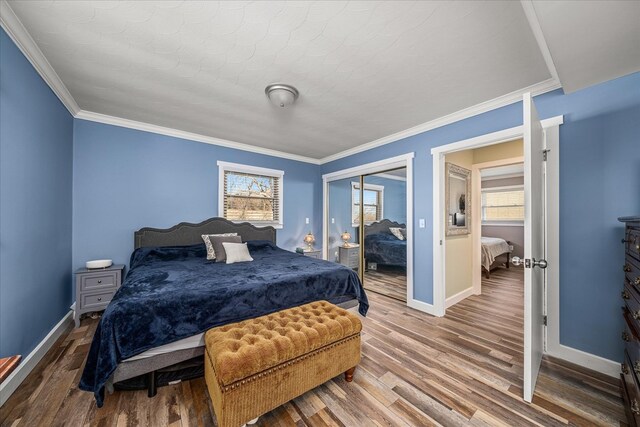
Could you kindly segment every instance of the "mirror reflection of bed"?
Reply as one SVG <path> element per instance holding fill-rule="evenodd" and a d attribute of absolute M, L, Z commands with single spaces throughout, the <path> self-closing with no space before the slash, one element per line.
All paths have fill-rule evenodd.
<path fill-rule="evenodd" d="M 365 266 L 363 287 L 367 290 L 376 292 L 406 302 L 406 243 L 406 224 L 384 219 L 364 226 L 364 252 Z"/>

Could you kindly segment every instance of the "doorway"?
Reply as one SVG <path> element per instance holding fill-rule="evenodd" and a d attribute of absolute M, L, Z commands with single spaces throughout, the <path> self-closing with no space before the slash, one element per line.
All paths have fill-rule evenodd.
<path fill-rule="evenodd" d="M 445 221 L 445 310 L 473 295 L 482 295 L 483 285 L 496 273 L 508 280 L 523 283 L 522 267 L 511 266 L 510 260 L 514 256 L 524 258 L 524 171 L 522 138 L 485 147 L 464 150 L 445 155 L 445 189 L 447 202 L 443 214 Z M 460 224 L 461 216 L 469 221 Z M 466 197 L 466 205 L 460 201 Z M 518 301 L 520 307 L 524 301 Z"/>
<path fill-rule="evenodd" d="M 433 157 L 433 283 L 434 315 L 444 316 L 446 308 L 446 251 L 444 207 L 445 199 L 444 171 L 446 155 L 468 149 L 484 147 L 522 138 L 524 142 L 524 182 L 525 210 L 524 231 L 525 237 L 524 256 L 524 350 L 523 399 L 531 403 L 543 354 L 551 346 L 556 354 L 560 346 L 558 340 L 559 304 L 558 275 L 558 212 L 556 203 L 544 203 L 550 196 L 556 202 L 558 191 L 558 165 L 559 127 L 562 123 L 562 117 L 547 119 L 544 125 L 539 119 L 530 93 L 523 96 L 523 125 L 435 148 L 431 150 Z M 553 158 L 550 174 L 547 168 L 547 157 Z M 473 221 L 467 215 L 463 215 L 465 226 Z M 551 290 L 547 293 L 548 286 Z"/>
<path fill-rule="evenodd" d="M 357 271 L 365 289 L 410 304 L 413 299 L 413 237 L 412 210 L 413 194 L 412 173 L 413 153 L 324 175 L 324 217 L 323 252 L 326 260 L 340 263 Z"/>

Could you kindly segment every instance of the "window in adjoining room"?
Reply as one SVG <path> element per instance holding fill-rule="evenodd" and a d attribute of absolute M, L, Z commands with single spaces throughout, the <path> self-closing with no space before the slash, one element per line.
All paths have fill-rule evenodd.
<path fill-rule="evenodd" d="M 282 218 L 283 196 L 283 171 L 224 162 L 218 162 L 219 172 L 219 216 L 232 221 L 242 222 L 246 221 L 258 226 L 265 226 L 270 225 L 280 229 L 283 224 Z"/>
<path fill-rule="evenodd" d="M 522 186 L 512 186 L 508 187 L 498 187 L 482 189 L 482 222 L 486 224 L 498 223 L 513 224 L 522 224 L 524 220 L 524 190 Z"/>
<path fill-rule="evenodd" d="M 364 224 L 370 224 L 383 218 L 383 200 L 384 186 L 369 184 L 364 184 L 363 198 L 364 198 L 363 208 Z M 358 183 L 352 183 L 352 226 L 356 227 L 359 225 L 360 205 L 360 188 Z"/>

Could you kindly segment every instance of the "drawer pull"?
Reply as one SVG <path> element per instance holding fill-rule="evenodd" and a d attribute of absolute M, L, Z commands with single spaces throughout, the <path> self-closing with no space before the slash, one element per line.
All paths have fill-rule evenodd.
<path fill-rule="evenodd" d="M 102 300 L 102 297 L 98 297 L 97 300 L 100 301 Z"/>
<path fill-rule="evenodd" d="M 636 416 L 640 415 L 640 405 L 639 405 L 637 400 L 634 398 L 631 403 L 630 411 Z"/>
<path fill-rule="evenodd" d="M 640 374 L 640 360 L 636 360 L 636 362 L 634 364 L 634 370 L 636 374 Z"/>
<path fill-rule="evenodd" d="M 102 282 L 102 280 L 98 280 L 98 282 L 96 283 L 101 284 Z"/>
<path fill-rule="evenodd" d="M 623 267 L 623 271 L 626 272 L 630 272 L 632 271 L 631 267 L 627 264 L 626 263 Z"/>
<path fill-rule="evenodd" d="M 640 319 L 640 310 L 638 311 L 632 312 L 632 315 L 633 319 L 637 320 Z"/>
<path fill-rule="evenodd" d="M 621 366 L 621 370 L 624 375 L 628 375 L 629 374 L 629 370 L 625 363 L 622 363 Z"/>
<path fill-rule="evenodd" d="M 621 336 L 622 340 L 626 342 L 628 342 L 630 341 L 630 337 L 628 333 L 625 331 L 623 331 Z"/>
<path fill-rule="evenodd" d="M 621 292 L 621 297 L 626 300 L 630 298 L 630 296 L 626 289 Z"/>
<path fill-rule="evenodd" d="M 640 286 L 640 276 L 638 277 L 636 277 L 634 283 L 636 286 Z"/>

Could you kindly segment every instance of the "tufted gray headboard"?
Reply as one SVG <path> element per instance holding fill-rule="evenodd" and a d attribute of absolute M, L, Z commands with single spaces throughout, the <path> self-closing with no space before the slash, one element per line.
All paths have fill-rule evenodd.
<path fill-rule="evenodd" d="M 391 227 L 406 228 L 406 225 L 386 219 L 381 220 L 364 226 L 364 235 L 366 236 L 371 234 L 382 233 L 390 233 L 389 228 Z"/>
<path fill-rule="evenodd" d="M 180 223 L 167 229 L 163 229 L 146 227 L 134 232 L 134 245 L 135 249 L 143 247 L 184 246 L 203 243 L 201 236 L 203 234 L 216 234 L 236 232 L 241 237 L 243 241 L 254 240 L 268 240 L 276 244 L 276 229 L 270 226 L 262 227 L 257 227 L 247 222 L 239 223 L 235 223 L 220 217 L 214 217 L 197 224 L 185 222 Z"/>

